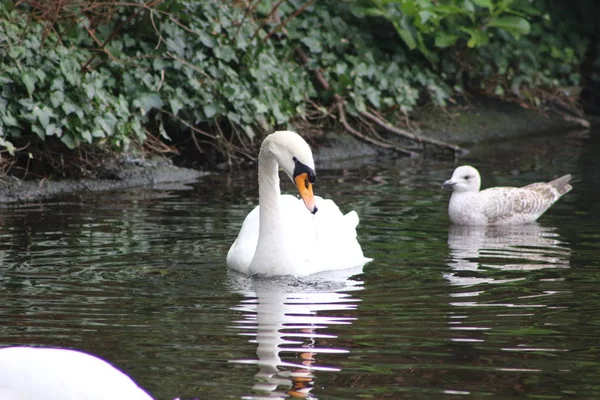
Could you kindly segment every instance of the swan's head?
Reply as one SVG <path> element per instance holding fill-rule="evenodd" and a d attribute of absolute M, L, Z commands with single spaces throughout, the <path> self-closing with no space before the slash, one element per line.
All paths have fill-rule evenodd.
<path fill-rule="evenodd" d="M 451 189 L 456 192 L 477 192 L 480 190 L 481 180 L 480 176 L 477 170 L 470 166 L 466 165 L 456 168 L 450 180 L 443 183 L 442 188 L 445 189 Z"/>
<path fill-rule="evenodd" d="M 313 214 L 317 213 L 317 208 L 313 192 L 312 186 L 316 181 L 316 177 L 315 166 L 311 149 L 308 144 L 301 136 L 294 132 L 288 131 L 278 131 L 268 136 L 269 149 L 276 159 L 280 166 L 292 180 L 296 186 L 303 201 L 308 210 Z"/>

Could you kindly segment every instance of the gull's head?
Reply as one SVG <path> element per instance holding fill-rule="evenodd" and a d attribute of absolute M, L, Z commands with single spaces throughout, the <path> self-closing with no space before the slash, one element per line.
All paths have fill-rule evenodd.
<path fill-rule="evenodd" d="M 481 180 L 479 173 L 474 167 L 466 165 L 465 166 L 461 166 L 455 169 L 450 180 L 445 181 L 442 186 L 443 189 L 451 189 L 455 192 L 477 192 L 480 190 Z"/>
<path fill-rule="evenodd" d="M 292 180 L 296 186 L 303 201 L 307 209 L 313 214 L 317 213 L 317 208 L 313 192 L 312 186 L 316 181 L 316 177 L 315 166 L 312 152 L 308 144 L 301 136 L 294 132 L 290 131 L 277 131 L 270 135 L 265 140 L 268 144 L 268 150 L 272 153 L 279 165 Z"/>

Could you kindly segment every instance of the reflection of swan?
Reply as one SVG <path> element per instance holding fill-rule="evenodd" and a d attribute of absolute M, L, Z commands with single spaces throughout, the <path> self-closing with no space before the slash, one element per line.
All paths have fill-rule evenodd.
<path fill-rule="evenodd" d="M 483 272 L 485 268 L 495 268 L 505 270 L 534 270 L 548 268 L 569 268 L 569 251 L 560 240 L 558 235 L 552 228 L 544 227 L 533 223 L 524 225 L 490 226 L 463 226 L 453 225 L 449 227 L 448 244 L 450 248 L 451 259 L 448 265 L 455 271 L 444 276 L 454 284 L 465 285 L 494 282 L 499 283 L 507 280 L 498 281 L 491 278 L 481 278 L 461 275 L 460 271 Z"/>
<path fill-rule="evenodd" d="M 262 143 L 259 156 L 259 204 L 246 218 L 236 240 L 229 250 L 227 257 L 227 265 L 231 268 L 249 275 L 259 274 L 267 276 L 284 275 L 305 276 L 323 271 L 361 266 L 369 260 L 363 256 L 362 250 L 356 238 L 356 229 L 359 219 L 355 211 L 343 215 L 333 201 L 313 196 L 312 185 L 316 179 L 313 156 L 308 144 L 296 133 L 288 131 L 278 131 L 268 136 Z M 290 195 L 280 195 L 278 165 L 295 182 L 303 202 Z"/>
<path fill-rule="evenodd" d="M 572 175 L 565 175 L 550 182 L 537 182 L 521 188 L 509 187 L 494 187 L 480 191 L 481 179 L 478 171 L 470 166 L 461 166 L 456 168 L 450 180 L 444 182 L 442 188 L 451 188 L 453 192 L 449 203 L 448 212 L 449 218 L 454 224 L 467 225 L 497 225 L 530 223 L 536 220 L 553 204 L 563 195 L 573 189 L 569 183 Z"/>
<path fill-rule="evenodd" d="M 150 396 L 136 385 L 128 376 L 101 359 L 78 351 L 61 349 L 18 347 L 0 348 L 0 400 L 20 400 L 33 399 L 56 400 L 97 400 L 116 399 L 139 400 L 153 400 Z"/>
<path fill-rule="evenodd" d="M 314 386 L 315 371 L 339 371 L 339 368 L 316 365 L 316 355 L 326 353 L 347 353 L 347 350 L 324 347 L 318 343 L 322 339 L 331 339 L 336 337 L 322 331 L 331 325 L 350 324 L 355 318 L 344 316 L 331 316 L 331 311 L 343 311 L 347 316 L 347 310 L 355 310 L 357 301 L 346 292 L 362 289 L 361 282 L 347 279 L 351 274 L 361 273 L 360 268 L 348 272 L 346 277 L 338 275 L 333 281 L 331 275 L 327 276 L 311 277 L 310 281 L 299 281 L 288 278 L 278 278 L 278 280 L 252 280 L 238 276 L 232 276 L 235 281 L 235 290 L 244 294 L 245 298 L 235 310 L 242 312 L 244 318 L 236 322 L 236 328 L 243 331 L 242 335 L 256 336 L 258 360 L 234 360 L 230 362 L 238 363 L 257 364 L 259 368 L 253 390 L 257 394 L 244 399 L 266 399 L 296 397 L 312 398 L 310 392 Z M 327 311 L 327 315 L 319 314 Z"/>

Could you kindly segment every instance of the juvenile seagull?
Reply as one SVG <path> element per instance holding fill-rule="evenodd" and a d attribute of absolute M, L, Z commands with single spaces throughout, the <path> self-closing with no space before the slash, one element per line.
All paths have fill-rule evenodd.
<path fill-rule="evenodd" d="M 537 182 L 521 188 L 511 187 L 498 187 L 490 188 L 480 191 L 481 179 L 477 170 L 470 166 L 461 166 L 455 169 L 451 179 L 443 183 L 442 188 L 453 190 L 449 205 L 448 212 L 451 222 L 460 225 L 498 225 L 531 223 L 541 216 L 547 209 L 563 195 L 573 189 L 569 182 L 572 177 L 568 174 L 547 183 Z"/>

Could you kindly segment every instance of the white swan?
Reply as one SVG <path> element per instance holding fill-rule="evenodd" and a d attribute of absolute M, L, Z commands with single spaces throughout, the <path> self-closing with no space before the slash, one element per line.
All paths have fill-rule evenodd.
<path fill-rule="evenodd" d="M 17 347 L 0 348 L 0 399 L 7 400 L 153 400 L 151 396 L 141 389 L 126 375 L 108 363 L 94 356 L 74 350 L 47 348 Z"/>
<path fill-rule="evenodd" d="M 289 131 L 278 131 L 266 137 L 261 146 L 258 165 L 259 183 L 259 205 L 248 214 L 237 237 L 227 255 L 227 266 L 248 275 L 260 274 L 266 276 L 288 275 L 305 276 L 324 271 L 362 266 L 371 259 L 364 257 L 361 247 L 356 238 L 356 229 L 359 219 L 354 210 L 344 216 L 335 203 L 313 195 L 312 186 L 316 179 L 314 163 L 312 153 L 307 143 L 296 133 Z M 290 195 L 281 195 L 278 171 L 280 165 L 296 185 L 302 200 Z"/>
<path fill-rule="evenodd" d="M 453 190 L 448 209 L 449 217 L 453 224 L 464 225 L 497 225 L 530 223 L 536 220 L 563 195 L 573 189 L 569 183 L 571 175 L 566 175 L 549 182 L 537 182 L 521 188 L 511 187 L 494 187 L 480 191 L 481 179 L 478 171 L 471 166 L 465 165 L 455 169 L 451 179 L 445 182 L 441 187 Z"/>

